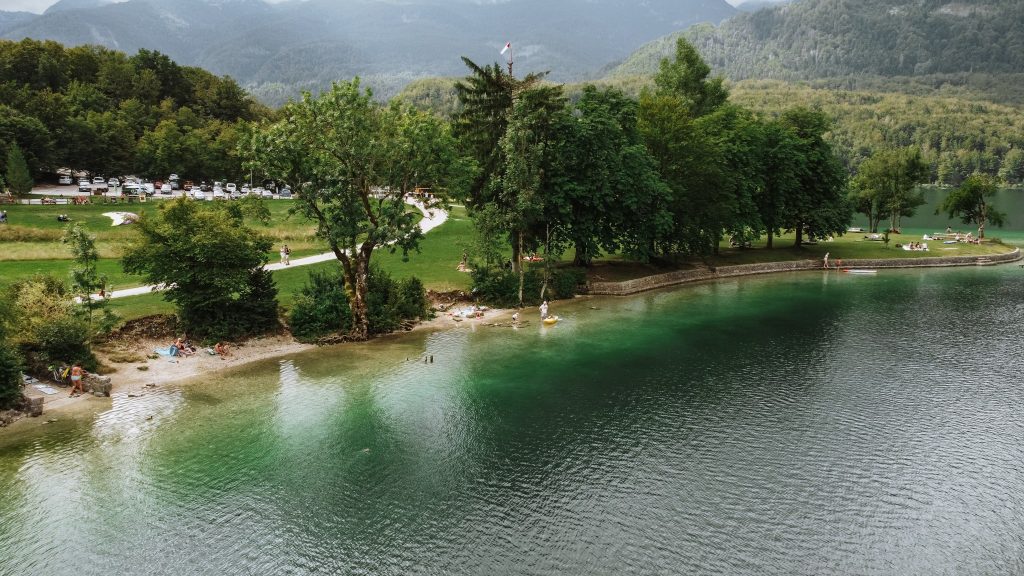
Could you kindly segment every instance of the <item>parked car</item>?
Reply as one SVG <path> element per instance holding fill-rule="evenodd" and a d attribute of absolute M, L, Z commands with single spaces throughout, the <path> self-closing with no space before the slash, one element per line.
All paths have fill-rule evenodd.
<path fill-rule="evenodd" d="M 163 183 L 160 189 L 161 193 L 161 194 L 165 194 L 170 195 L 172 192 L 172 188 L 170 184 L 166 183 Z"/>
<path fill-rule="evenodd" d="M 215 184 L 213 188 L 212 197 L 215 199 L 225 199 L 226 197 L 223 188 Z"/>
<path fill-rule="evenodd" d="M 205 192 L 198 188 L 192 188 L 191 195 L 194 200 L 205 200 L 206 196 Z"/>
<path fill-rule="evenodd" d="M 172 190 L 178 190 L 180 189 L 180 185 L 178 180 L 171 180 L 170 183 Z"/>
<path fill-rule="evenodd" d="M 91 192 L 92 188 L 88 180 L 80 180 L 78 184 L 78 192 Z"/>
<path fill-rule="evenodd" d="M 123 193 L 127 195 L 140 195 L 141 191 L 140 185 L 132 180 L 125 182 L 122 188 Z"/>
<path fill-rule="evenodd" d="M 142 189 L 147 196 L 152 196 L 155 192 L 155 188 L 153 184 L 148 182 L 141 185 Z"/>
<path fill-rule="evenodd" d="M 251 193 L 251 189 L 249 185 L 245 184 L 244 183 L 240 190 L 240 192 L 242 196 L 246 196 L 250 194 Z"/>
<path fill-rule="evenodd" d="M 273 198 L 273 194 L 270 190 L 266 189 L 263 189 L 259 195 L 263 198 Z"/>
<path fill-rule="evenodd" d="M 292 199 L 293 197 L 292 192 L 289 188 L 285 187 L 279 191 L 278 196 L 279 199 Z"/>
<path fill-rule="evenodd" d="M 182 188 L 184 190 L 189 191 L 194 187 L 194 183 L 190 180 L 186 180 L 183 185 Z"/>
<path fill-rule="evenodd" d="M 72 177 L 69 175 L 63 175 L 59 177 L 59 184 L 64 185 L 70 185 L 74 182 L 73 181 Z"/>
<path fill-rule="evenodd" d="M 107 183 L 109 187 L 115 188 L 121 185 L 117 178 L 110 178 Z"/>
<path fill-rule="evenodd" d="M 175 181 L 179 180 L 179 176 L 176 174 L 173 173 L 169 175 L 168 180 L 171 181 Z"/>

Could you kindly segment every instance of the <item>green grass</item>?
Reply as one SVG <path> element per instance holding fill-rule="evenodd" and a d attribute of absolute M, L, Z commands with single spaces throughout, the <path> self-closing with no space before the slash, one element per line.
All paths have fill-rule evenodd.
<path fill-rule="evenodd" d="M 72 264 L 70 251 L 57 240 L 65 225 L 56 221 L 56 214 L 66 213 L 96 235 L 102 258 L 99 263 L 99 272 L 107 275 L 115 290 L 145 284 L 141 277 L 124 273 L 119 262 L 120 251 L 132 236 L 131 226 L 113 228 L 103 212 L 128 208 L 101 204 L 81 206 L 8 206 L 10 228 L 0 227 L 0 288 L 24 277 L 39 273 L 67 278 Z M 829 242 L 792 248 L 793 235 L 775 239 L 775 249 L 767 250 L 763 239 L 751 249 L 735 249 L 723 244 L 720 256 L 715 259 L 716 265 L 726 265 L 802 259 L 820 259 L 829 251 L 831 259 L 914 258 L 959 255 L 975 256 L 1001 253 L 1013 248 L 1002 244 L 966 245 L 944 245 L 940 242 L 929 241 L 930 252 L 911 252 L 896 248 L 894 244 L 920 241 L 922 234 L 934 230 L 908 230 L 906 234 L 892 236 L 888 249 L 881 242 L 864 240 L 862 233 L 852 233 Z M 427 288 L 440 291 L 469 290 L 471 276 L 456 269 L 472 238 L 473 226 L 464 207 L 453 207 L 448 222 L 425 236 L 420 245 L 420 252 L 411 253 L 404 261 L 400 253 L 391 254 L 385 249 L 376 250 L 372 259 L 396 278 L 419 277 Z M 288 214 L 291 202 L 267 202 L 272 217 L 270 226 L 255 225 L 273 238 L 274 248 L 268 255 L 269 262 L 277 262 L 279 245 L 286 243 L 291 247 L 293 259 L 324 252 L 328 248 L 313 236 L 314 226 L 301 216 Z M 309 266 L 293 267 L 274 272 L 281 304 L 287 308 L 293 303 L 295 294 L 304 286 L 311 271 L 334 269 L 341 265 L 335 260 Z M 110 301 L 111 309 L 126 319 L 173 311 L 173 306 L 155 293 Z M 658 272 L 650 267 L 623 263 L 601 271 L 616 280 Z M 150 202 L 143 205 L 131 204 L 131 211 L 153 210 L 158 202 Z M 608 255 L 600 260 L 605 262 L 621 260 L 618 255 Z M 25 241 L 11 241 L 13 235 L 29 239 Z M 572 261 L 571 249 L 562 261 Z"/>
<path fill-rule="evenodd" d="M 1004 253 L 1013 250 L 1013 246 L 988 242 L 980 245 L 962 244 L 946 245 L 939 241 L 926 241 L 930 251 L 905 251 L 895 245 L 922 241 L 923 234 L 933 232 L 928 230 L 906 230 L 903 235 L 891 234 L 888 248 L 883 242 L 864 239 L 865 233 L 849 233 L 830 241 L 793 248 L 794 236 L 790 234 L 775 239 L 774 248 L 770 250 L 765 248 L 766 242 L 763 238 L 749 249 L 737 249 L 728 247 L 728 243 L 723 243 L 720 256 L 713 261 L 719 265 L 743 264 L 806 259 L 821 259 L 828 252 L 832 261 L 839 259 L 911 259 L 933 257 L 966 256 L 984 256 Z"/>

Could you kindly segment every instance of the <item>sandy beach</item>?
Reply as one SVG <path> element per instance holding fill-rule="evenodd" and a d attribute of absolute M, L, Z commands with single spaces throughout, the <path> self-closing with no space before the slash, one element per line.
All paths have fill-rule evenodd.
<path fill-rule="evenodd" d="M 173 384 L 198 385 L 204 380 L 200 377 L 256 362 L 295 354 L 314 349 L 316 345 L 298 342 L 289 335 L 276 335 L 253 339 L 230 346 L 230 353 L 226 356 L 211 355 L 202 349 L 192 356 L 180 357 L 154 356 L 154 349 L 169 347 L 172 338 L 136 340 L 130 344 L 120 343 L 96 352 L 100 362 L 117 370 L 105 375 L 111 378 L 112 387 L 111 398 L 88 395 L 69 397 L 67 389 L 50 382 L 45 382 L 57 390 L 57 394 L 47 395 L 30 386 L 24 389 L 25 396 L 45 398 L 43 415 L 37 418 L 21 418 L 10 426 L 20 429 L 44 424 L 64 416 L 101 410 L 110 405 L 112 398 L 137 395 L 148 388 Z M 435 318 L 418 323 L 412 331 L 455 329 L 510 322 L 513 310 L 489 309 L 475 317 L 455 320 L 450 311 L 439 311 Z M 134 357 L 134 362 L 115 362 L 114 358 Z M 451 309 L 463 309 L 469 305 L 456 305 Z M 332 346 L 348 346 L 353 344 L 341 343 Z"/>

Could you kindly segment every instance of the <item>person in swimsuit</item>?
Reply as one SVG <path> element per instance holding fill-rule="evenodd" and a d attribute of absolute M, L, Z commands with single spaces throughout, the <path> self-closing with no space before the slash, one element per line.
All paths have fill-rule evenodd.
<path fill-rule="evenodd" d="M 84 372 L 85 372 L 78 363 L 75 363 L 71 370 L 70 378 L 72 383 L 72 388 L 70 396 L 75 396 L 76 392 L 85 394 L 82 379 Z"/>

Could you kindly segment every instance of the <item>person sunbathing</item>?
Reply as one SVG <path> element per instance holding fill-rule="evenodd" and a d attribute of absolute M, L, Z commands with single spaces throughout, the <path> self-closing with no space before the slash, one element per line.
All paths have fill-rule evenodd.
<path fill-rule="evenodd" d="M 174 344 L 178 351 L 178 355 L 183 356 L 191 356 L 194 352 L 188 345 L 187 347 L 181 338 L 177 338 Z"/>

